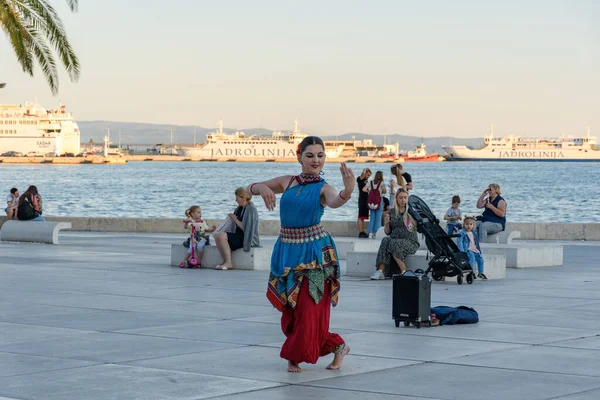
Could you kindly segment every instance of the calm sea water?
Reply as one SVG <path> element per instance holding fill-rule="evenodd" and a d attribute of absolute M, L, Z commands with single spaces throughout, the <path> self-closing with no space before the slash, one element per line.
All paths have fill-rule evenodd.
<path fill-rule="evenodd" d="M 124 165 L 0 165 L 0 190 L 5 196 L 14 185 L 23 191 L 31 184 L 35 184 L 44 198 L 44 214 L 60 216 L 167 218 L 183 217 L 184 210 L 193 204 L 202 205 L 204 218 L 222 218 L 236 207 L 234 192 L 235 188 L 283 174 L 295 174 L 299 172 L 299 164 L 289 163 L 139 162 L 131 162 Z M 425 200 L 435 213 L 442 216 L 450 205 L 452 195 L 457 194 L 462 198 L 461 210 L 467 214 L 480 214 L 475 205 L 477 198 L 489 183 L 499 183 L 508 205 L 507 220 L 515 222 L 600 222 L 600 163 L 472 162 L 443 162 L 439 163 L 407 163 L 404 168 L 412 175 L 415 188 L 413 192 Z M 328 220 L 355 220 L 357 213 L 357 192 L 348 204 L 338 210 L 326 209 L 324 218 Z M 338 164 L 328 163 L 325 168 L 324 178 L 339 190 L 343 187 Z M 358 175 L 366 165 L 374 171 L 382 170 L 388 182 L 390 164 L 348 164 Z M 278 210 L 268 212 L 260 198 L 255 198 L 262 219 L 278 219 Z"/>

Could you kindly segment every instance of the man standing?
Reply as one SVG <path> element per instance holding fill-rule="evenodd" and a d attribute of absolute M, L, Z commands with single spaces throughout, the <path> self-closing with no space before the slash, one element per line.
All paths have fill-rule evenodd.
<path fill-rule="evenodd" d="M 392 175 L 390 181 L 390 207 L 393 208 L 395 203 L 395 194 L 398 188 L 402 188 L 407 191 L 413 189 L 412 177 L 409 173 L 405 172 L 401 164 L 394 164 L 391 168 L 391 173 Z"/>
<path fill-rule="evenodd" d="M 358 207 L 358 219 L 357 223 L 359 231 L 358 238 L 368 238 L 369 236 L 365 229 L 365 221 L 369 220 L 368 193 L 363 191 L 372 173 L 369 168 L 365 168 L 357 179 L 357 184 L 359 192 Z"/>

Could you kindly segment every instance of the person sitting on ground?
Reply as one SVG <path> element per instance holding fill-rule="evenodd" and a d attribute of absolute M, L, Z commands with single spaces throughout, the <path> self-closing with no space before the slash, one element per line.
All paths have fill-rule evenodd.
<path fill-rule="evenodd" d="M 459 206 L 461 201 L 459 195 L 452 196 L 452 204 L 450 208 L 449 208 L 443 218 L 447 221 L 447 234 L 450 235 L 454 233 L 455 231 L 459 231 L 462 227 L 460 222 L 462 218 L 461 213 Z"/>
<path fill-rule="evenodd" d="M 44 217 L 41 216 L 42 210 L 40 205 L 41 199 L 36 186 L 32 185 L 19 197 L 17 216 L 19 220 L 24 221 L 45 221 Z"/>
<path fill-rule="evenodd" d="M 235 224 L 235 228 L 233 232 L 220 232 L 214 235 L 217 247 L 222 257 L 222 263 L 215 268 L 219 270 L 225 270 L 232 269 L 231 252 L 241 248 L 246 252 L 249 252 L 251 247 L 260 247 L 260 241 L 258 232 L 259 222 L 258 212 L 256 207 L 251 200 L 253 198 L 247 188 L 241 187 L 235 190 L 236 201 L 239 205 L 233 213 L 227 215 Z"/>
<path fill-rule="evenodd" d="M 395 201 L 395 205 L 386 216 L 384 226 L 387 237 L 383 238 L 376 259 L 376 271 L 370 278 L 374 280 L 380 280 L 393 275 L 399 268 L 402 273 L 406 271 L 405 259 L 409 255 L 415 254 L 419 248 L 419 243 L 416 231 L 417 225 L 413 218 L 408 214 L 408 192 L 402 188 L 398 188 L 396 194 Z"/>
<path fill-rule="evenodd" d="M 413 189 L 412 179 L 411 175 L 404 171 L 402 164 L 396 164 L 391 167 L 390 190 L 390 197 L 391 208 L 395 207 L 394 206 L 395 200 L 395 194 L 398 188 L 403 188 L 407 191 Z"/>
<path fill-rule="evenodd" d="M 484 273 L 484 261 L 477 232 L 475 230 L 475 219 L 472 217 L 466 217 L 464 220 L 464 228 L 460 232 L 461 235 L 458 239 L 457 243 L 459 250 L 466 252 L 469 258 L 469 262 L 473 271 L 471 275 L 475 278 L 486 280 L 488 279 Z M 475 274 L 475 265 L 477 264 L 478 275 Z"/>
<path fill-rule="evenodd" d="M 506 211 L 507 205 L 505 200 L 500 196 L 501 192 L 499 184 L 490 184 L 488 188 L 484 190 L 477 202 L 477 208 L 485 208 L 480 220 L 477 223 L 477 230 L 481 243 L 486 243 L 488 235 L 500 232 L 505 230 L 506 218 Z"/>
<path fill-rule="evenodd" d="M 195 234 L 193 238 L 188 238 L 188 250 L 184 258 L 183 262 L 179 264 L 179 268 L 200 268 L 204 246 L 208 244 L 210 239 L 208 233 L 212 233 L 216 230 L 216 226 L 209 228 L 208 224 L 202 218 L 202 211 L 199 205 L 193 205 L 185 211 L 185 215 L 187 218 L 183 221 L 185 230 L 189 229 L 191 231 L 193 226 Z M 191 257 L 194 246 L 196 251 L 194 255 L 199 264 L 193 265 L 188 264 L 188 261 Z"/>
<path fill-rule="evenodd" d="M 17 220 L 17 215 L 19 199 L 19 193 L 17 188 L 11 188 L 10 193 L 6 196 L 7 206 L 5 210 L 7 216 L 7 220 Z"/>
<path fill-rule="evenodd" d="M 383 175 L 382 171 L 377 171 L 373 180 L 361 190 L 367 193 L 367 203 L 370 211 L 368 231 L 369 229 L 369 238 L 376 238 L 376 233 L 379 229 L 381 225 L 381 219 L 385 202 L 383 200 L 384 196 L 387 192 L 383 179 Z"/>
<path fill-rule="evenodd" d="M 358 203 L 358 219 L 357 223 L 359 231 L 358 238 L 368 238 L 369 236 L 365 229 L 365 225 L 364 221 L 369 220 L 369 216 L 368 197 L 368 193 L 363 191 L 372 173 L 369 168 L 365 168 L 357 179 L 357 184 L 359 192 Z"/>

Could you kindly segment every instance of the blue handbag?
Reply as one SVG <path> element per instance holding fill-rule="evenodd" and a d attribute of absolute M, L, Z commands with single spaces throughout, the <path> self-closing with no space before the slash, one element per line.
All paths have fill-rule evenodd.
<path fill-rule="evenodd" d="M 464 306 L 455 307 L 443 306 L 438 306 L 431 308 L 431 313 L 435 314 L 436 318 L 440 321 L 440 325 L 469 324 L 473 323 L 477 323 L 479 320 L 477 311 L 472 308 Z"/>

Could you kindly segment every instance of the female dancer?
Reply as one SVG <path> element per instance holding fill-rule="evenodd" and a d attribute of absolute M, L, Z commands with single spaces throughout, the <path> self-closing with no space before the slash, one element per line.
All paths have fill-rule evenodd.
<path fill-rule="evenodd" d="M 281 323 L 286 340 L 279 355 L 288 361 L 288 372 L 301 372 L 300 363 L 305 362 L 315 364 L 319 357 L 334 352 L 334 358 L 327 369 L 340 369 L 343 358 L 351 350 L 339 335 L 329 332 L 330 306 L 337 305 L 340 286 L 340 273 L 336 248 L 332 238 L 319 223 L 325 207 L 337 208 L 343 205 L 350 199 L 356 180 L 353 172 L 342 163 L 340 169 L 345 188 L 338 192 L 320 177 L 325 161 L 324 143 L 319 137 L 310 136 L 303 139 L 297 150 L 298 160 L 302 167 L 301 174 L 294 176 L 282 176 L 263 182 L 250 184 L 249 189 L 252 194 L 260 194 L 269 210 L 274 210 L 276 203 L 275 193 L 282 193 L 280 204 L 281 231 L 273 250 L 267 297 L 274 306 L 282 312 Z"/>

